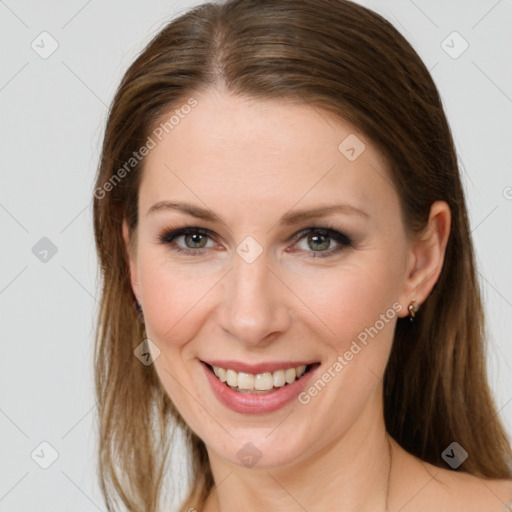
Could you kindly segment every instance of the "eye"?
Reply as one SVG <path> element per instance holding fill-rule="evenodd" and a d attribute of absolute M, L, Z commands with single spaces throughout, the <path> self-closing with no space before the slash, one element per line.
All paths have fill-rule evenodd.
<path fill-rule="evenodd" d="M 286 251 L 291 252 L 303 252 L 309 257 L 326 257 L 331 256 L 352 245 L 351 239 L 342 233 L 331 228 L 314 227 L 303 230 L 292 237 L 293 246 Z M 187 227 L 182 229 L 169 230 L 163 233 L 157 240 L 161 243 L 167 245 L 174 251 L 185 255 L 198 256 L 203 255 L 205 250 L 215 246 L 214 235 L 210 230 L 198 227 Z"/>
<path fill-rule="evenodd" d="M 190 227 L 164 233 L 159 239 L 160 242 L 164 244 L 171 245 L 171 248 L 177 252 L 189 255 L 199 255 L 202 253 L 201 249 L 206 249 L 212 246 L 207 246 L 208 239 L 213 242 L 210 231 L 199 227 Z M 181 240 L 181 244 L 177 242 Z"/>
<path fill-rule="evenodd" d="M 312 253 L 306 257 L 327 257 L 337 253 L 346 248 L 352 246 L 352 242 L 349 237 L 331 228 L 309 228 L 295 235 L 294 239 L 298 241 L 292 250 L 295 251 L 295 246 L 306 253 Z"/>

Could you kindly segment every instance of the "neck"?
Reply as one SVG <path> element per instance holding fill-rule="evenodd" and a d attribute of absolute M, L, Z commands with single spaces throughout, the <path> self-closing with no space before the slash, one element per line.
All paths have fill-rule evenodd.
<path fill-rule="evenodd" d="M 340 437 L 331 443 L 322 445 L 320 439 L 311 455 L 284 466 L 262 468 L 244 468 L 223 459 L 208 448 L 215 485 L 204 507 L 204 512 L 233 512 L 241 510 L 253 511 L 282 509 L 291 511 L 316 510 L 331 510 L 333 502 L 340 504 L 345 512 L 386 512 L 389 495 L 393 454 L 396 444 L 387 436 L 381 408 L 374 405 L 367 408 L 354 424 Z"/>

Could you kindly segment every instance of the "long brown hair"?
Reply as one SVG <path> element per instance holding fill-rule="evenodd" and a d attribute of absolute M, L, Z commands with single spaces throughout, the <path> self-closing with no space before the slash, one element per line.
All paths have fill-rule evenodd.
<path fill-rule="evenodd" d="M 184 432 L 190 459 L 191 489 L 180 510 L 200 509 L 214 483 L 204 443 L 187 426 L 161 386 L 152 365 L 142 365 L 133 352 L 145 337 L 144 327 L 134 307 L 126 249 L 122 237 L 122 219 L 127 218 L 131 234 L 136 234 L 138 188 L 145 160 L 130 161 L 164 114 L 210 86 L 220 85 L 233 94 L 262 99 L 290 99 L 324 109 L 355 125 L 378 147 L 389 162 L 390 172 L 400 198 L 404 222 L 410 233 L 424 228 L 432 202 L 443 199 L 451 206 L 452 224 L 443 269 L 436 285 L 413 322 L 399 319 L 384 382 L 384 411 L 387 430 L 403 448 L 427 462 L 447 468 L 440 453 L 455 440 L 470 454 L 460 469 L 482 477 L 511 478 L 507 464 L 512 452 L 489 389 L 486 372 L 483 315 L 466 209 L 452 137 L 435 84 L 416 52 L 391 24 L 372 11 L 346 0 L 231 0 L 221 4 L 202 4 L 169 23 L 148 45 L 127 71 L 117 91 L 108 118 L 94 194 L 94 231 L 101 269 L 102 289 L 95 353 L 96 389 L 98 400 L 100 482 L 109 510 L 114 510 L 114 500 L 120 498 L 130 511 L 157 511 L 167 467 L 166 463 L 178 428 Z"/>

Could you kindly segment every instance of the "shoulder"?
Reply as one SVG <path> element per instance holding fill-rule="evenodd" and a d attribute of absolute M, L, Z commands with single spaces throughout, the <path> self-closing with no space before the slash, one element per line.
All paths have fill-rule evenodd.
<path fill-rule="evenodd" d="M 512 480 L 501 480 L 479 477 L 465 472 L 439 468 L 429 464 L 428 469 L 436 483 L 432 486 L 433 500 L 439 500 L 440 510 L 444 510 L 441 505 L 450 505 L 451 511 L 454 507 L 469 512 L 480 512 L 484 510 L 488 512 L 512 512 Z"/>
<path fill-rule="evenodd" d="M 439 512 L 452 512 L 456 510 L 463 510 L 467 512 L 512 512 L 512 480 L 502 480 L 482 478 L 468 473 L 435 466 L 399 449 L 397 454 L 400 461 L 400 469 L 397 473 L 402 484 L 401 503 L 397 502 L 397 510 L 404 512 L 421 512 L 435 510 Z"/>

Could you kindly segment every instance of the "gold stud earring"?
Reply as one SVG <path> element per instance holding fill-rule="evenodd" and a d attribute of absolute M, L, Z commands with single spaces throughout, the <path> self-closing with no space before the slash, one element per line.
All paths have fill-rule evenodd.
<path fill-rule="evenodd" d="M 409 318 L 412 322 L 418 310 L 418 306 L 416 303 L 415 299 L 413 299 L 410 303 L 408 307 L 409 313 Z"/>

